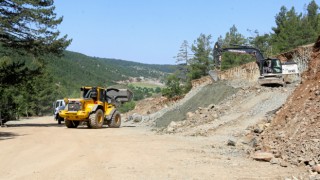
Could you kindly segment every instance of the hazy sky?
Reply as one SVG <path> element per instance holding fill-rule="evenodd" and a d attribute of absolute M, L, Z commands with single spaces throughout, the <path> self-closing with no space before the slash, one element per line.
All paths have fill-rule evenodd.
<path fill-rule="evenodd" d="M 56 11 L 59 16 L 64 16 L 64 20 L 58 28 L 62 34 L 68 34 L 68 37 L 73 39 L 72 44 L 66 49 L 73 51 L 96 57 L 121 59 L 151 64 L 175 64 L 174 56 L 176 56 L 183 41 L 187 40 L 190 45 L 198 38 L 201 33 L 208 35 L 212 34 L 212 40 L 215 42 L 220 35 L 224 36 L 229 30 L 232 25 L 236 25 L 238 31 L 247 37 L 252 34 L 247 30 L 258 30 L 260 34 L 271 32 L 271 28 L 275 25 L 275 16 L 279 12 L 282 5 L 286 6 L 289 10 L 293 5 L 297 12 L 306 13 L 306 5 L 312 0 L 211 0 L 100 0 L 55 0 Z M 320 0 L 315 1 L 320 6 Z"/>

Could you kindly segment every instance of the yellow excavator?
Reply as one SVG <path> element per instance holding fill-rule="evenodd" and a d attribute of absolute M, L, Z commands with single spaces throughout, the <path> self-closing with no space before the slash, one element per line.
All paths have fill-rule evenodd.
<path fill-rule="evenodd" d="M 258 79 L 258 83 L 261 85 L 279 85 L 284 87 L 285 83 L 282 72 L 282 65 L 280 60 L 275 58 L 264 58 L 260 50 L 250 46 L 241 46 L 237 45 L 232 47 L 224 48 L 222 48 L 220 44 L 216 41 L 213 51 L 213 56 L 215 64 L 215 70 L 213 70 L 209 71 L 209 74 L 215 82 L 219 80 L 219 72 L 221 71 L 221 67 L 222 55 L 225 52 L 229 52 L 239 54 L 248 54 L 253 56 L 256 60 L 256 62 L 259 68 L 260 74 L 259 78 Z"/>

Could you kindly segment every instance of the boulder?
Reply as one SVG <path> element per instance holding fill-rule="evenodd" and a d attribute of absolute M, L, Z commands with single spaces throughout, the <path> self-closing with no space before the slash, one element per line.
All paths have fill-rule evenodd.
<path fill-rule="evenodd" d="M 270 162 L 272 158 L 273 160 L 274 156 L 273 154 L 269 152 L 264 152 L 258 151 L 256 152 L 252 155 L 252 158 L 255 160 L 261 161 L 265 161 Z"/>
<path fill-rule="evenodd" d="M 186 115 L 187 118 L 190 118 L 194 116 L 195 115 L 191 112 L 187 112 Z"/>
<path fill-rule="evenodd" d="M 320 164 L 316 164 L 318 165 L 314 165 L 312 168 L 312 170 L 318 173 L 320 173 Z"/>
<path fill-rule="evenodd" d="M 272 158 L 270 161 L 271 164 L 276 164 L 280 165 L 281 161 L 281 159 L 279 158 Z"/>
<path fill-rule="evenodd" d="M 228 146 L 236 146 L 236 142 L 234 140 L 230 140 L 230 138 L 227 143 Z"/>
<path fill-rule="evenodd" d="M 168 133 L 172 133 L 175 132 L 177 124 L 177 123 L 173 121 L 168 125 L 167 130 Z"/>
<path fill-rule="evenodd" d="M 129 120 L 132 120 L 134 122 L 141 122 L 142 120 L 142 116 L 136 113 L 132 114 L 129 118 Z"/>
<path fill-rule="evenodd" d="M 208 104 L 208 109 L 212 109 L 216 106 L 214 104 L 210 104 L 209 106 Z"/>

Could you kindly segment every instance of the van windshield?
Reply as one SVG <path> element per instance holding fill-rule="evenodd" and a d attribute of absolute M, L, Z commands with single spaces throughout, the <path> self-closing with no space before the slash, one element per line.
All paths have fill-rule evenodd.
<path fill-rule="evenodd" d="M 55 107 L 59 107 L 60 105 L 60 101 L 58 101 L 55 103 Z"/>

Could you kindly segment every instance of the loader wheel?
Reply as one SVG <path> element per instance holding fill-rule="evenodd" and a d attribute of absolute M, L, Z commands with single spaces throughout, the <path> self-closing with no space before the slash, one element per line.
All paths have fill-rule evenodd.
<path fill-rule="evenodd" d="M 77 128 L 80 122 L 79 121 L 65 120 L 65 124 L 67 128 Z"/>
<path fill-rule="evenodd" d="M 104 115 L 102 110 L 100 109 L 97 110 L 97 111 L 89 116 L 89 120 L 88 124 L 89 123 L 88 127 L 95 128 L 93 129 L 102 128 L 104 120 Z"/>
<path fill-rule="evenodd" d="M 119 112 L 117 111 L 116 110 L 112 117 L 109 124 L 107 125 L 111 128 L 119 128 L 121 124 L 121 116 Z"/>

